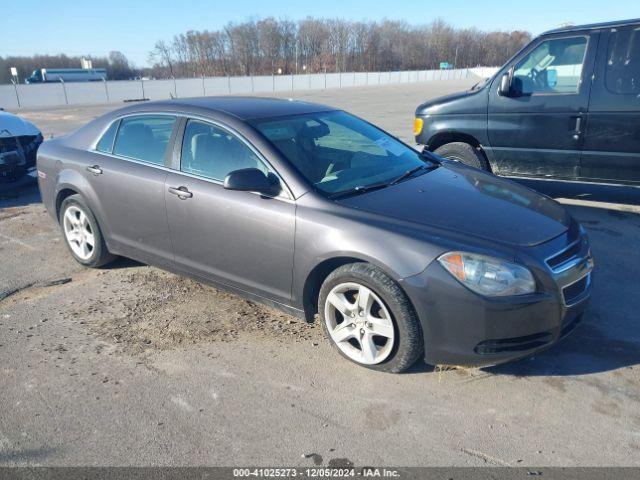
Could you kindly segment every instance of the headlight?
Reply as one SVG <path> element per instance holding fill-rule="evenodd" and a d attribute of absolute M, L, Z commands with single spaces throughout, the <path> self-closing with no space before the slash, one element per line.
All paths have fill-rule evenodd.
<path fill-rule="evenodd" d="M 437 259 L 445 269 L 460 282 L 476 293 L 485 296 L 505 296 L 529 294 L 536 292 L 536 285 L 532 274 L 527 268 L 492 257 L 477 254 L 462 252 L 448 252 Z"/>

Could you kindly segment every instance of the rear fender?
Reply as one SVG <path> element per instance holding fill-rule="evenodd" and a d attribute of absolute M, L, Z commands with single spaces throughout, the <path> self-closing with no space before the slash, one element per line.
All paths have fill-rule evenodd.
<path fill-rule="evenodd" d="M 67 190 L 71 190 L 76 192 L 81 195 L 97 220 L 108 248 L 110 246 L 111 230 L 98 197 L 90 182 L 86 179 L 84 175 L 72 168 L 67 168 L 58 172 L 56 181 L 55 196 L 55 215 L 57 220 L 59 216 L 59 210 L 61 202 L 61 194 Z"/>

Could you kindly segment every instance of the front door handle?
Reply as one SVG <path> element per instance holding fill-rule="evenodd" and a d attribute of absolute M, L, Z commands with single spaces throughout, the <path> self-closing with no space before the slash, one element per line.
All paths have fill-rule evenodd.
<path fill-rule="evenodd" d="M 91 173 L 95 175 L 99 175 L 103 173 L 103 172 L 99 165 L 92 165 L 94 166 L 90 166 L 86 167 L 86 170 Z"/>
<path fill-rule="evenodd" d="M 575 127 L 573 133 L 573 139 L 575 140 L 579 140 L 582 133 L 582 117 L 580 116 L 576 116 L 575 119 Z"/>
<path fill-rule="evenodd" d="M 168 190 L 171 193 L 178 196 L 181 199 L 193 198 L 193 193 L 188 190 L 186 186 L 182 186 L 178 187 L 169 187 Z"/>

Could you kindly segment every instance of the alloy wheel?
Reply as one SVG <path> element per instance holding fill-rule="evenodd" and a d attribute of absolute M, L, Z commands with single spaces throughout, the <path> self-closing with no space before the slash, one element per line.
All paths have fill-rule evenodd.
<path fill-rule="evenodd" d="M 82 260 L 85 261 L 89 259 L 93 253 L 95 246 L 95 238 L 88 218 L 84 211 L 75 205 L 70 205 L 66 210 L 63 217 L 63 228 L 66 240 L 73 253 Z"/>
<path fill-rule="evenodd" d="M 337 346 L 347 357 L 360 364 L 373 365 L 383 362 L 390 354 L 393 349 L 395 338 L 394 324 L 390 312 L 378 295 L 366 286 L 352 282 L 338 284 L 332 288 L 326 299 L 325 308 L 325 320 L 328 332 Z"/>

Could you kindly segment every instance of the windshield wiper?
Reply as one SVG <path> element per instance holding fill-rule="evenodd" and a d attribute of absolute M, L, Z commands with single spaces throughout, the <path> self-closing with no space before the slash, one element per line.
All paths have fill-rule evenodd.
<path fill-rule="evenodd" d="M 362 186 L 357 186 L 351 189 L 339 192 L 336 192 L 329 195 L 329 199 L 335 199 L 342 198 L 368 192 L 375 190 L 382 189 L 392 184 L 390 183 L 381 183 L 377 184 Z"/>
<path fill-rule="evenodd" d="M 404 173 L 395 179 L 390 182 L 389 185 L 395 185 L 408 178 L 419 171 L 425 169 L 432 169 L 437 167 L 437 164 L 435 164 L 430 167 L 426 165 L 420 165 L 413 168 L 404 172 Z"/>
<path fill-rule="evenodd" d="M 389 182 L 369 185 L 357 186 L 352 189 L 333 193 L 329 195 L 329 199 L 335 199 L 342 198 L 372 191 L 395 185 L 410 177 L 421 170 L 425 170 L 429 171 L 439 167 L 440 163 L 433 159 L 426 157 L 433 164 L 429 165 L 423 164 L 406 171 L 401 175 L 395 179 Z"/>

